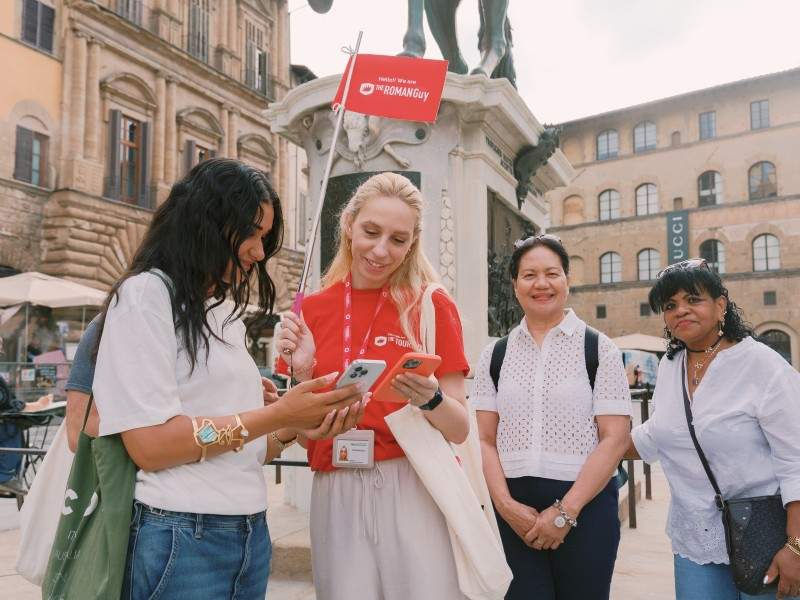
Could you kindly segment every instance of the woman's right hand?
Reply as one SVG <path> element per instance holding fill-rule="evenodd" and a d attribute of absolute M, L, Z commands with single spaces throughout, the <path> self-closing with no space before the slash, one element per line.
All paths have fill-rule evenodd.
<path fill-rule="evenodd" d="M 291 366 L 292 370 L 296 373 L 310 372 L 313 367 L 315 351 L 315 344 L 313 336 L 302 317 L 289 312 L 282 315 L 281 329 L 278 336 L 277 348 L 286 363 Z"/>
<path fill-rule="evenodd" d="M 511 500 L 499 510 L 501 516 L 512 528 L 519 537 L 525 541 L 525 535 L 533 528 L 536 523 L 539 513 L 532 507 L 513 500 Z"/>
<path fill-rule="evenodd" d="M 357 385 L 352 385 L 324 392 L 315 391 L 326 388 L 335 381 L 338 373 L 334 373 L 307 381 L 298 384 L 285 393 L 274 405 L 279 407 L 284 414 L 285 426 L 293 429 L 302 430 L 314 429 L 319 427 L 327 415 L 333 411 L 349 407 L 353 415 L 363 414 L 360 410 L 360 406 L 350 406 L 362 401 L 366 401 L 366 395 L 360 391 Z"/>

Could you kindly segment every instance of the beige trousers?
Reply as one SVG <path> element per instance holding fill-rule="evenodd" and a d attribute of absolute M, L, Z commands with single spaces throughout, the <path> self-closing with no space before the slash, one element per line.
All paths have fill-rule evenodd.
<path fill-rule="evenodd" d="M 316 472 L 313 481 L 310 522 L 313 571 L 317 600 L 464 600 L 465 596 L 460 592 L 447 526 L 443 516 L 405 457 L 386 461 L 378 461 L 372 470 L 342 469 L 332 472 Z"/>

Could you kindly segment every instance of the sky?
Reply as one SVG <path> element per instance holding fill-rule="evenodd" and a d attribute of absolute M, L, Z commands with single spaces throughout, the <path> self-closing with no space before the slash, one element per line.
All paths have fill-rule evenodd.
<path fill-rule="evenodd" d="M 513 30 L 518 90 L 538 120 L 544 123 L 559 123 L 690 91 L 800 66 L 800 0 L 510 0 L 508 10 Z M 291 62 L 305 65 L 319 76 L 341 73 L 346 61 L 341 46 L 354 46 L 359 29 L 364 31 L 361 52 L 380 54 L 398 54 L 407 23 L 407 1 L 403 0 L 334 0 L 329 14 L 317 14 L 302 0 L 289 0 L 291 23 Z M 456 17 L 461 50 L 471 68 L 477 64 L 478 0 L 462 0 Z M 426 26 L 428 45 L 426 58 L 441 58 L 441 54 Z"/>

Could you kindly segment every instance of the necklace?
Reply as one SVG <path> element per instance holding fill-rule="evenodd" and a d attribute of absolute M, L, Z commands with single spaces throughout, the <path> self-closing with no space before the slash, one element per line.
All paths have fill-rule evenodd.
<path fill-rule="evenodd" d="M 702 360 L 694 363 L 694 372 L 692 380 L 692 383 L 695 387 L 699 385 L 702 376 L 699 372 L 707 365 L 717 352 L 721 343 L 722 337 L 711 346 L 702 351 L 705 355 Z M 698 351 L 692 351 L 687 348 L 690 352 L 700 352 Z"/>

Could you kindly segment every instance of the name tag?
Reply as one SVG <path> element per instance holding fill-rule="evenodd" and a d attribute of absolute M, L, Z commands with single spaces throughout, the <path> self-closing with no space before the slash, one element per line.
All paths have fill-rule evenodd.
<path fill-rule="evenodd" d="M 374 467 L 374 430 L 363 430 L 353 429 L 345 433 L 339 435 L 334 438 L 332 464 L 338 468 L 361 468 L 365 469 Z"/>

